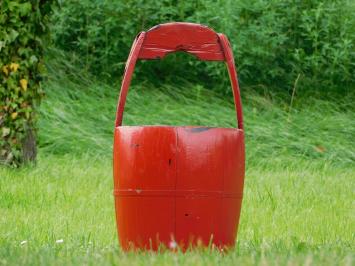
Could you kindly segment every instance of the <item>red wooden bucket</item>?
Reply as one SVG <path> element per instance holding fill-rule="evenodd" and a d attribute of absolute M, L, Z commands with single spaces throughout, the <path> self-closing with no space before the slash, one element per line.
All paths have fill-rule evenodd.
<path fill-rule="evenodd" d="M 189 247 L 199 245 L 205 246 L 214 245 L 221 249 L 234 246 L 238 227 L 242 198 L 245 168 L 244 137 L 241 101 L 232 51 L 226 36 L 199 24 L 185 23 L 169 23 L 156 26 L 146 32 L 141 32 L 134 41 L 127 61 L 118 104 L 114 135 L 114 151 L 113 155 L 114 189 L 116 216 L 119 240 L 122 248 L 126 250 L 131 248 L 150 249 L 156 250 L 161 245 L 174 249 L 178 247 L 184 250 Z M 225 61 L 229 72 L 237 114 L 238 128 L 218 128 L 185 126 L 181 127 L 167 126 L 122 126 L 122 121 L 125 102 L 132 75 L 137 59 L 151 59 L 162 58 L 167 54 L 176 51 L 184 51 L 192 54 L 201 60 Z"/>

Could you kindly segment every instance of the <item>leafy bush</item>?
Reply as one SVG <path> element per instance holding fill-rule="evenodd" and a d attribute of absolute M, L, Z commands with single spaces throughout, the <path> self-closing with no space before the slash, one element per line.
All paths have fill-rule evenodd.
<path fill-rule="evenodd" d="M 219 0 L 178 1 L 172 0 L 129 1 L 83 0 L 81 1 L 63 1 L 56 12 L 53 25 L 54 41 L 56 46 L 73 53 L 73 62 L 80 62 L 85 69 L 101 76 L 116 77 L 121 73 L 132 42 L 136 34 L 157 24 L 173 21 L 182 21 L 195 22 L 207 25 L 219 32 L 225 32 L 232 42 L 241 82 L 245 86 L 270 86 L 290 90 L 298 76 L 302 87 L 321 90 L 333 88 L 342 88 L 354 86 L 354 66 L 354 3 L 346 0 L 325 1 L 311 0 Z M 226 83 L 216 79 L 224 69 L 220 64 L 207 65 L 207 72 L 204 64 L 191 58 L 184 62 L 177 57 L 179 65 L 169 59 L 152 67 L 150 72 L 141 72 L 140 77 L 155 79 L 163 77 L 174 78 L 179 75 L 190 80 L 197 76 L 207 84 L 211 84 L 223 91 Z M 193 68 L 205 70 L 188 71 Z"/>
<path fill-rule="evenodd" d="M 36 110 L 43 95 L 43 91 L 40 84 L 41 74 L 44 70 L 43 55 L 43 42 L 47 32 L 46 22 L 47 20 L 47 15 L 50 10 L 50 1 L 21 1 L 5 0 L 0 2 L 1 7 L 0 12 L 0 75 L 1 79 L 0 86 L 0 163 L 18 165 L 26 161 L 35 159 L 36 154 L 35 139 L 35 132 Z"/>

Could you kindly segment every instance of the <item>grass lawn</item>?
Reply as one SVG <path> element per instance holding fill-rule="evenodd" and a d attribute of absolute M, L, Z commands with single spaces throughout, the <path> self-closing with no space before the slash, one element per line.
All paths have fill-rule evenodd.
<path fill-rule="evenodd" d="M 236 248 L 225 254 L 216 251 L 196 250 L 183 254 L 179 252 L 145 253 L 123 253 L 118 246 L 114 217 L 111 162 L 112 144 L 112 128 L 118 88 L 84 80 L 79 84 L 67 78 L 58 80 L 53 78 L 47 82 L 47 97 L 42 105 L 39 136 L 40 152 L 37 165 L 16 169 L 0 168 L 0 265 L 66 265 L 77 264 L 100 265 L 233 265 L 237 264 L 248 265 L 294 265 L 327 264 L 354 265 L 355 230 L 354 217 L 355 153 L 354 149 L 355 129 L 353 100 L 345 98 L 335 101 L 296 98 L 292 107 L 272 95 L 262 97 L 250 92 L 244 94 L 244 104 L 247 148 L 247 166 L 244 199 Z M 135 85 L 129 96 L 124 124 L 185 124 L 218 126 L 235 126 L 233 104 L 199 87 L 184 90 L 167 86 L 160 88 Z"/>
<path fill-rule="evenodd" d="M 333 264 L 352 265 L 354 241 L 352 200 L 355 170 L 316 165 L 311 162 L 299 160 L 289 167 L 271 167 L 267 169 L 259 167 L 248 168 L 237 248 L 229 253 L 223 255 L 216 252 L 196 251 L 185 254 L 168 252 L 160 254 L 145 253 L 137 254 L 125 254 L 119 251 L 115 225 L 112 192 L 111 160 L 88 156 L 77 157 L 69 156 L 41 156 L 37 166 L 16 170 L 0 169 L 1 178 L 0 259 L 0 264 L 34 264 L 82 264 L 103 265 L 107 264 L 134 265 L 170 265 L 174 264 L 197 265 L 227 264 L 232 266 L 237 263 L 248 264 Z M 62 239 L 64 243 L 55 243 Z"/>

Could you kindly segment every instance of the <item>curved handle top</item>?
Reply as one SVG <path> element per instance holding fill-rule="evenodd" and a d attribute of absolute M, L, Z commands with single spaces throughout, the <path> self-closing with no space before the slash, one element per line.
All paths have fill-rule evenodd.
<path fill-rule="evenodd" d="M 143 44 L 139 53 L 139 59 L 160 59 L 169 53 L 179 51 L 184 51 L 194 55 L 201 60 L 224 61 L 224 54 L 219 41 L 218 35 L 212 30 L 205 26 L 199 24 L 175 22 L 176 23 L 169 23 L 158 25 L 147 31 Z"/>
<path fill-rule="evenodd" d="M 139 59 L 157 59 L 164 58 L 167 54 L 178 51 L 183 51 L 195 55 L 199 60 L 214 61 L 225 61 L 228 69 L 233 93 L 237 119 L 239 129 L 243 129 L 243 119 L 241 102 L 237 75 L 234 62 L 233 53 L 228 40 L 224 34 L 217 33 L 205 26 L 199 24 L 175 22 L 158 25 L 146 32 L 142 32 L 137 36 L 132 45 L 130 53 L 126 63 L 117 109 L 116 116 L 115 126 L 122 126 L 123 113 L 129 86 L 130 84 L 136 62 Z"/>

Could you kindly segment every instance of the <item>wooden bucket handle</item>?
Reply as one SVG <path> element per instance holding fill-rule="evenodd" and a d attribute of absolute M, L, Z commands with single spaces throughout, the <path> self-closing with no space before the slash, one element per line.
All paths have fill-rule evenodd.
<path fill-rule="evenodd" d="M 126 64 L 119 97 L 116 114 L 115 127 L 122 126 L 123 115 L 126 99 L 136 62 L 139 59 L 159 59 L 164 58 L 167 54 L 178 51 L 183 51 L 195 55 L 198 59 L 206 61 L 225 61 L 227 66 L 233 92 L 238 128 L 243 130 L 243 122 L 242 107 L 236 69 L 232 50 L 229 42 L 225 34 L 217 33 L 205 26 L 199 24 L 189 23 L 180 23 L 176 22 L 158 25 L 152 28 L 146 32 L 142 32 L 138 34 L 133 43 Z"/>

